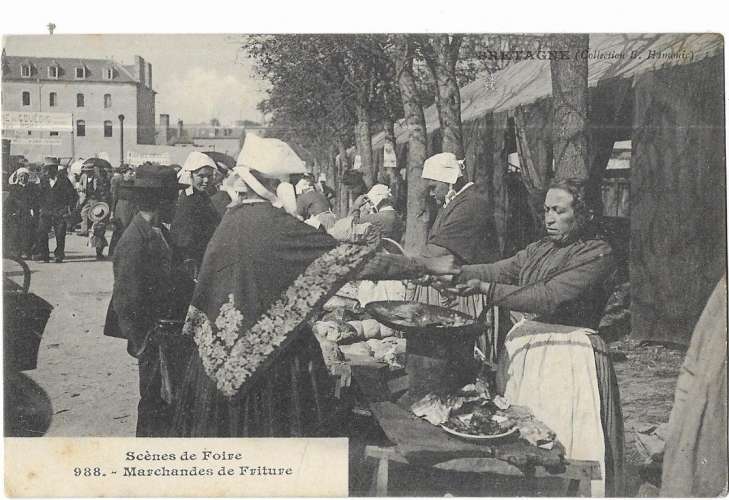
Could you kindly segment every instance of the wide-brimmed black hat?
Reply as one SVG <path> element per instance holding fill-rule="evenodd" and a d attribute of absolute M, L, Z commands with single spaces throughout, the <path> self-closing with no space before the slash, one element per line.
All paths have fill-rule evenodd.
<path fill-rule="evenodd" d="M 167 166 L 155 165 L 143 165 L 138 167 L 135 172 L 135 177 L 131 183 L 127 184 L 123 184 L 119 186 L 119 196 L 123 199 L 138 201 L 143 200 L 170 200 L 176 198 L 179 190 L 189 187 L 187 184 L 178 183 L 176 172 L 171 168 Z"/>

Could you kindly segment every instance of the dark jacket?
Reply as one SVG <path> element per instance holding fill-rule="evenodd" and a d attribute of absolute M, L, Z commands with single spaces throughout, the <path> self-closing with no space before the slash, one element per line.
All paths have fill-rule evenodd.
<path fill-rule="evenodd" d="M 608 284 L 614 269 L 614 261 L 610 244 L 600 239 L 579 240 L 566 244 L 557 244 L 545 238 L 529 245 L 512 257 L 490 264 L 463 266 L 459 281 L 466 283 L 469 279 L 478 279 L 485 282 L 495 282 L 494 299 L 496 303 L 517 311 L 536 314 L 539 321 L 596 329 L 604 309 L 609 289 Z"/>
<path fill-rule="evenodd" d="M 138 211 L 136 204 L 134 201 L 119 197 L 119 187 L 127 185 L 133 184 L 133 181 L 127 181 L 121 180 L 117 185 L 114 191 L 114 195 L 111 209 L 115 219 L 118 219 L 124 227 L 128 226 Z"/>
<path fill-rule="evenodd" d="M 143 218 L 141 214 L 137 214 L 124 232 L 114 253 L 113 263 L 114 281 L 113 293 L 106 319 L 104 334 L 108 336 L 124 338 L 128 340 L 127 351 L 136 358 L 145 348 L 148 335 L 154 326 L 157 319 L 171 317 L 171 297 L 174 293 L 171 274 L 172 250 L 168 244 L 162 229 L 157 233 L 150 222 Z"/>
<path fill-rule="evenodd" d="M 192 259 L 200 266 L 208 244 L 220 221 L 220 217 L 211 202 L 208 194 L 195 190 L 191 195 L 184 192 L 180 194 L 170 232 L 173 243 L 178 251 L 180 260 Z"/>
<path fill-rule="evenodd" d="M 219 213 L 221 220 L 226 211 L 228 206 L 232 201 L 230 195 L 225 191 L 221 190 L 211 196 L 210 200 L 217 213 Z"/>
<path fill-rule="evenodd" d="M 108 177 L 104 176 L 98 176 L 94 174 L 83 173 L 80 182 L 83 188 L 83 192 L 85 196 L 84 202 L 86 203 L 90 200 L 106 202 L 106 203 L 111 204 L 112 202 L 111 183 Z"/>
<path fill-rule="evenodd" d="M 472 185 L 459 194 L 447 205 L 440 210 L 430 231 L 427 243 L 446 248 L 464 263 L 471 264 L 490 262 L 498 258 L 497 237 L 492 215 L 489 211 L 486 197 L 479 193 L 476 186 Z"/>
<path fill-rule="evenodd" d="M 370 223 L 379 228 L 382 237 L 390 238 L 398 243 L 401 239 L 405 229 L 401 216 L 394 210 L 383 210 L 376 213 L 364 215 L 359 215 L 359 211 L 353 211 L 354 223 L 359 224 Z"/>
<path fill-rule="evenodd" d="M 38 203 L 41 214 L 48 215 L 62 215 L 75 207 L 77 197 L 77 193 L 67 176 L 57 175 L 55 184 L 51 187 L 48 177 L 41 178 L 39 186 L 39 199 Z"/>
<path fill-rule="evenodd" d="M 38 190 L 36 185 L 32 184 L 23 185 L 9 185 L 8 194 L 3 204 L 3 224 L 4 234 L 3 247 L 15 252 L 25 252 L 30 250 L 34 236 L 38 205 Z"/>
<path fill-rule="evenodd" d="M 305 219 L 318 215 L 323 212 L 329 211 L 331 207 L 327 198 L 323 193 L 315 190 L 310 190 L 299 195 L 297 199 L 297 213 Z"/>

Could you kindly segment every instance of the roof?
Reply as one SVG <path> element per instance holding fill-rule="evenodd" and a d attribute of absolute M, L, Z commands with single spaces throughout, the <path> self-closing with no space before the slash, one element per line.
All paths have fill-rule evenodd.
<path fill-rule="evenodd" d="M 6 56 L 3 59 L 3 79 L 19 81 L 73 81 L 115 83 L 141 83 L 135 75 L 134 66 L 126 66 L 109 59 L 66 58 L 44 57 Z M 86 77 L 82 80 L 75 78 L 75 71 L 76 67 L 86 67 Z M 31 65 L 31 77 L 21 77 L 21 66 L 25 64 Z M 51 65 L 59 68 L 58 78 L 50 78 L 48 69 Z M 115 76 L 110 80 L 104 76 L 107 68 L 112 68 Z"/>
<path fill-rule="evenodd" d="M 692 63 L 723 52 L 723 37 L 718 34 L 592 34 L 590 38 L 588 76 L 588 85 L 593 88 L 601 81 L 613 78 L 629 78 L 661 68 Z M 462 122 L 469 123 L 489 113 L 510 110 L 520 105 L 528 104 L 552 95 L 550 65 L 549 60 L 530 59 L 515 63 L 491 76 L 486 72 L 460 90 Z M 440 128 L 436 106 L 433 105 L 424 110 L 428 134 Z M 398 144 L 407 142 L 409 133 L 401 121 L 396 124 L 395 133 Z M 373 148 L 383 148 L 384 132 L 373 137 Z M 632 58 L 633 53 L 641 57 Z"/>

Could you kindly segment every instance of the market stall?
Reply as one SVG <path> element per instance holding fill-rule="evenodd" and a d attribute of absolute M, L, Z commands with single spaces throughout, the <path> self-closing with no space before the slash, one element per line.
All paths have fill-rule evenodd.
<path fill-rule="evenodd" d="M 531 482 L 552 478 L 561 478 L 559 494 L 591 495 L 592 482 L 602 480 L 600 461 L 568 459 L 558 436 L 525 406 L 512 405 L 504 398 L 496 394 L 493 370 L 474 359 L 474 345 L 479 325 L 475 319 L 445 308 L 401 301 L 384 301 L 369 303 L 361 313 L 395 333 L 392 340 L 371 338 L 366 340 L 329 331 L 330 342 L 339 341 L 344 360 L 351 368 L 352 382 L 355 391 L 389 441 L 388 445 L 370 444 L 364 448 L 365 458 L 377 462 L 370 493 L 380 496 L 387 495 L 390 476 L 404 468 L 391 469 L 390 464 L 438 470 L 442 472 L 474 474 L 484 480 L 484 491 L 488 492 L 488 478 L 507 478 L 513 481 Z M 392 347 L 390 355 L 376 354 L 373 348 L 383 343 Z M 326 325 L 319 322 L 314 325 L 322 343 Z M 349 307 L 350 317 L 357 308 L 340 299 L 339 308 Z"/>

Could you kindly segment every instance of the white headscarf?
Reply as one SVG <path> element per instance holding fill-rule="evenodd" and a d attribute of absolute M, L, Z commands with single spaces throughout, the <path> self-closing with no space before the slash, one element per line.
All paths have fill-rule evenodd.
<path fill-rule="evenodd" d="M 424 179 L 436 180 L 451 185 L 455 184 L 456 180 L 463 175 L 462 166 L 462 162 L 458 161 L 454 153 L 438 153 L 432 156 L 425 161 L 421 177 Z"/>
<path fill-rule="evenodd" d="M 300 194 L 315 189 L 311 182 L 309 178 L 301 178 L 295 186 L 295 190 L 296 194 Z"/>
<path fill-rule="evenodd" d="M 273 193 L 266 189 L 251 173 L 252 169 L 268 177 L 288 180 L 290 174 L 306 173 L 305 164 L 287 144 L 277 139 L 269 138 L 264 139 L 252 134 L 247 134 L 243 147 L 237 160 L 237 165 L 233 170 L 248 187 L 261 197 L 269 201 L 273 206 L 280 208 L 285 204 Z M 288 197 L 288 187 L 279 187 L 280 192 L 284 193 Z M 295 194 L 294 189 L 289 183 L 291 195 Z M 286 200 L 286 204 L 290 206 L 290 200 Z"/>
<path fill-rule="evenodd" d="M 381 184 L 375 184 L 370 190 L 367 194 L 367 197 L 376 208 L 382 200 L 392 198 L 392 194 L 390 189 L 387 185 Z"/>
<path fill-rule="evenodd" d="M 294 186 L 288 182 L 281 182 L 277 187 L 276 196 L 281 202 L 285 211 L 295 217 L 299 218 L 297 211 L 297 206 Z"/>
<path fill-rule="evenodd" d="M 184 191 L 188 194 L 191 194 L 193 190 L 192 183 L 192 178 L 191 173 L 207 166 L 216 169 L 215 162 L 209 156 L 197 151 L 194 151 L 189 154 L 177 176 L 178 178 L 178 182 L 182 184 L 186 184 L 190 186 Z"/>

